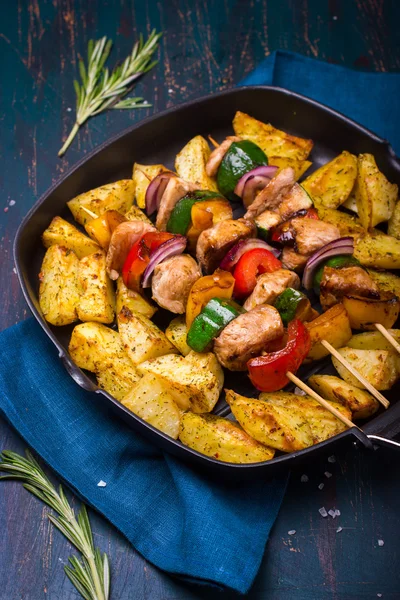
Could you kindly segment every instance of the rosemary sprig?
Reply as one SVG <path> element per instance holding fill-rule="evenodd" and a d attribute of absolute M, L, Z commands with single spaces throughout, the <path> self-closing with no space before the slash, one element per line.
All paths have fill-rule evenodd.
<path fill-rule="evenodd" d="M 3 451 L 1 455 L 0 469 L 8 474 L 0 477 L 0 479 L 14 479 L 23 481 L 23 487 L 36 496 L 58 513 L 58 517 L 48 513 L 50 520 L 77 549 L 82 555 L 82 561 L 75 556 L 69 558 L 70 565 L 64 567 L 66 574 L 85 600 L 109 600 L 110 581 L 109 562 L 106 554 L 101 555 L 99 549 L 94 547 L 92 532 L 85 505 L 82 505 L 77 517 L 69 504 L 61 486 L 56 490 L 30 452 L 26 449 L 26 458 L 11 451 Z"/>
<path fill-rule="evenodd" d="M 79 69 L 81 84 L 75 79 L 74 86 L 77 98 L 76 115 L 76 121 L 67 139 L 57 155 L 62 156 L 71 144 L 81 125 L 85 123 L 87 119 L 111 108 L 122 109 L 131 109 L 152 106 L 141 98 L 128 98 L 121 100 L 131 89 L 135 80 L 154 66 L 158 61 L 151 61 L 152 57 L 158 46 L 158 42 L 162 34 L 153 30 L 145 43 L 142 34 L 133 47 L 131 54 L 120 65 L 116 65 L 111 72 L 104 66 L 109 56 L 113 42 L 105 37 L 95 42 L 91 39 L 88 44 L 87 61 L 87 68 L 82 58 L 79 59 Z"/>

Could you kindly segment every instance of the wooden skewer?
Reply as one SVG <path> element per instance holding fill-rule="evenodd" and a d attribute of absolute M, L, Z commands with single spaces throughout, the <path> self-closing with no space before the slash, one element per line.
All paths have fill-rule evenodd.
<path fill-rule="evenodd" d="M 313 398 L 327 410 L 337 418 L 344 424 L 349 428 L 356 427 L 359 429 L 361 429 L 345 416 L 341 413 L 328 402 L 320 396 L 311 388 L 291 372 L 287 372 L 286 376 L 301 389 Z"/>
<path fill-rule="evenodd" d="M 378 323 L 374 323 L 376 328 L 386 339 L 396 350 L 396 351 L 400 353 L 400 345 L 384 326 Z"/>
<path fill-rule="evenodd" d="M 93 218 L 98 218 L 98 215 L 97 215 L 93 212 L 83 206 L 79 207 L 82 209 L 87 213 Z"/>
<path fill-rule="evenodd" d="M 321 343 L 348 371 L 380 402 L 386 409 L 389 407 L 389 401 L 377 390 L 368 381 L 364 376 L 355 369 L 352 366 L 330 343 L 325 340 L 322 340 Z"/>
<path fill-rule="evenodd" d="M 218 148 L 220 144 L 218 144 L 214 138 L 210 135 L 208 135 L 208 137 L 210 141 L 215 148 Z"/>

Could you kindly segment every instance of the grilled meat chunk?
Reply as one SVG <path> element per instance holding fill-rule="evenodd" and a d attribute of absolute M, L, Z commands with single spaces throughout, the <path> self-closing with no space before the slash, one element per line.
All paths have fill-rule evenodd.
<path fill-rule="evenodd" d="M 212 273 L 217 267 L 227 252 L 240 240 L 254 237 L 256 230 L 253 222 L 242 219 L 235 220 L 231 219 L 227 219 L 218 223 L 202 232 L 198 239 L 196 250 L 196 257 L 204 273 Z"/>
<path fill-rule="evenodd" d="M 178 177 L 171 177 L 161 199 L 160 205 L 157 213 L 156 224 L 157 229 L 161 231 L 166 231 L 167 224 L 173 210 L 178 201 L 190 192 L 198 189 L 198 186 L 192 183 L 187 182 Z"/>
<path fill-rule="evenodd" d="M 143 221 L 135 220 L 124 222 L 117 226 L 112 234 L 106 258 L 106 266 L 109 277 L 113 280 L 117 279 L 121 271 L 128 254 L 133 244 L 139 240 L 141 236 L 150 231 L 155 231 L 154 226 Z"/>
<path fill-rule="evenodd" d="M 295 240 L 295 249 L 301 254 L 308 256 L 328 243 L 341 237 L 339 229 L 334 225 L 318 220 L 298 217 L 291 220 L 291 227 Z"/>
<path fill-rule="evenodd" d="M 379 298 L 379 288 L 366 271 L 360 267 L 356 266 L 352 266 L 340 268 L 333 268 L 325 266 L 324 268 L 323 275 L 320 286 L 320 298 L 321 304 L 324 310 L 338 303 L 343 296 L 352 295 L 370 298 Z"/>
<path fill-rule="evenodd" d="M 309 257 L 305 255 L 300 254 L 292 248 L 286 245 L 283 249 L 281 257 L 280 257 L 282 264 L 285 268 L 299 272 L 303 269 Z"/>
<path fill-rule="evenodd" d="M 292 271 L 284 269 L 279 269 L 270 273 L 265 273 L 258 276 L 256 285 L 252 293 L 247 299 L 244 304 L 244 308 L 249 311 L 262 304 L 273 304 L 278 296 L 288 287 L 298 289 L 300 286 L 300 280 L 297 274 Z"/>
<path fill-rule="evenodd" d="M 171 257 L 158 265 L 155 268 L 152 280 L 152 297 L 159 305 L 173 313 L 181 314 L 185 313 L 188 296 L 191 288 L 195 281 L 201 277 L 201 271 L 196 261 L 189 255 L 183 254 L 183 255 Z"/>
<path fill-rule="evenodd" d="M 216 176 L 220 165 L 226 153 L 230 147 L 233 142 L 241 141 L 241 138 L 236 136 L 228 136 L 219 146 L 212 151 L 206 164 L 206 172 L 208 176 L 212 177 Z"/>
<path fill-rule="evenodd" d="M 298 183 L 294 183 L 294 184 L 290 189 L 284 196 L 278 210 L 282 220 L 285 220 L 295 213 L 302 210 L 307 210 L 313 206 L 312 201 L 308 195 L 301 187 Z"/>
<path fill-rule="evenodd" d="M 282 336 L 284 331 L 282 322 L 278 311 L 270 305 L 261 305 L 246 313 L 240 315 L 228 324 L 214 342 L 214 351 L 220 363 L 225 367 L 233 371 L 245 371 L 247 362 L 252 358 L 260 355 L 264 348 L 269 342 Z"/>
<path fill-rule="evenodd" d="M 259 215 L 267 209 L 272 210 L 276 209 L 280 204 L 284 196 L 288 192 L 295 182 L 295 173 L 291 166 L 283 169 L 274 177 L 270 181 L 267 185 L 257 196 L 253 202 L 248 208 L 246 213 L 244 216 L 245 219 L 253 219 Z"/>

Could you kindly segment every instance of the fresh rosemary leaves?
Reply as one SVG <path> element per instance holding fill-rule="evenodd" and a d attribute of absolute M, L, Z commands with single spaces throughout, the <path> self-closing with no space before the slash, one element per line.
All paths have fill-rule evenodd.
<path fill-rule="evenodd" d="M 23 481 L 23 487 L 36 496 L 55 511 L 59 516 L 47 515 L 50 520 L 77 549 L 83 555 L 80 561 L 75 555 L 69 558 L 70 565 L 64 567 L 66 574 L 85 600 L 109 600 L 110 581 L 109 562 L 106 554 L 101 555 L 99 549 L 94 547 L 92 532 L 85 505 L 82 505 L 77 517 L 69 504 L 61 486 L 57 491 L 29 451 L 27 449 L 25 458 L 11 451 L 3 451 L 1 455 L 0 470 L 5 471 L 7 475 L 0 477 L 0 479 L 15 479 Z"/>
<path fill-rule="evenodd" d="M 140 98 L 123 98 L 130 91 L 135 80 L 150 69 L 158 62 L 150 60 L 158 47 L 158 42 L 162 34 L 153 30 L 144 44 L 142 34 L 134 46 L 130 55 L 119 65 L 115 66 L 111 72 L 104 66 L 110 53 L 113 42 L 104 37 L 95 42 L 91 39 L 88 44 L 87 67 L 82 58 L 79 60 L 79 69 L 81 84 L 75 79 L 74 86 L 77 98 L 76 113 L 76 121 L 67 139 L 57 155 L 61 156 L 64 154 L 72 142 L 80 127 L 91 117 L 111 108 L 120 109 L 131 109 L 152 106 Z"/>

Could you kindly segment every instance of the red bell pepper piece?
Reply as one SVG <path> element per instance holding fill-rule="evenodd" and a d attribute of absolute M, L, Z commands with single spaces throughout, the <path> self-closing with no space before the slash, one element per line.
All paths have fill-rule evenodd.
<path fill-rule="evenodd" d="M 255 287 L 257 275 L 268 272 L 273 272 L 282 267 L 282 263 L 268 250 L 264 248 L 255 248 L 244 253 L 237 263 L 235 267 L 233 275 L 235 280 L 234 295 L 238 298 L 244 298 L 250 295 Z"/>
<path fill-rule="evenodd" d="M 310 218 L 315 220 L 319 220 L 319 217 L 317 212 L 315 208 L 309 208 L 307 211 L 306 215 L 303 217 L 308 218 Z"/>
<path fill-rule="evenodd" d="M 162 232 L 148 232 L 141 237 L 131 248 L 123 266 L 122 273 L 123 280 L 127 288 L 137 291 L 140 291 L 140 286 L 141 278 L 149 262 L 152 252 L 157 249 L 160 245 L 174 236 L 173 234 Z"/>
<path fill-rule="evenodd" d="M 264 392 L 273 392 L 282 389 L 289 381 L 286 374 L 289 372 L 295 373 L 298 369 L 309 352 L 311 347 L 310 335 L 302 322 L 298 319 L 294 319 L 288 325 L 287 331 L 288 337 L 286 346 L 281 350 L 262 356 L 250 359 L 247 364 L 251 381 L 256 388 Z"/>

